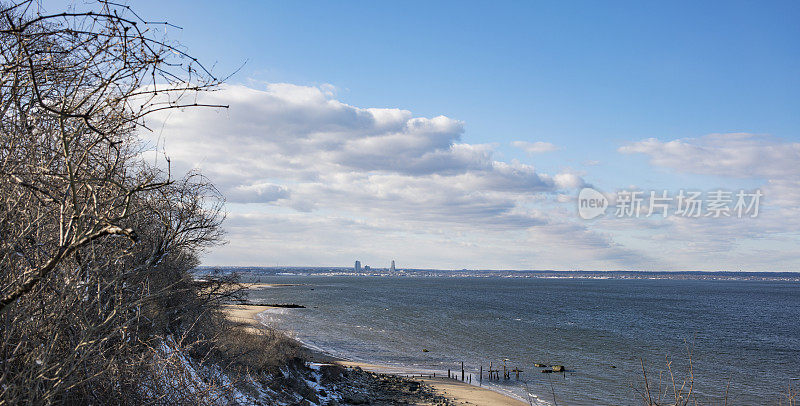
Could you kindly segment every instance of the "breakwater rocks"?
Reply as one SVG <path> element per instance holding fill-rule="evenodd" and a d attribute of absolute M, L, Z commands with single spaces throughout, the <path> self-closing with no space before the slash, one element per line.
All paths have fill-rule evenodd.
<path fill-rule="evenodd" d="M 305 306 L 297 304 L 291 303 L 258 303 L 247 301 L 238 301 L 235 303 L 240 305 L 257 306 L 269 307 L 288 308 L 306 308 Z"/>
<path fill-rule="evenodd" d="M 552 366 L 548 368 L 548 365 L 539 363 L 535 363 L 533 367 L 542 368 L 546 368 L 539 371 L 542 373 L 550 373 L 565 372 L 566 370 L 564 366 L 562 365 L 552 365 Z"/>
<path fill-rule="evenodd" d="M 325 404 L 333 406 L 340 405 L 372 405 L 376 406 L 406 404 L 443 405 L 449 406 L 454 405 L 452 401 L 438 394 L 429 386 L 416 381 L 392 375 L 386 375 L 364 371 L 359 368 L 346 368 L 336 365 L 324 365 L 319 368 L 319 382 L 337 394 Z"/>

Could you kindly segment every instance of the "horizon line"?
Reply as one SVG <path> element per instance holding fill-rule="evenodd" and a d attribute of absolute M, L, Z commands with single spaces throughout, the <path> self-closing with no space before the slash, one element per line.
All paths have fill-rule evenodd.
<path fill-rule="evenodd" d="M 795 274 L 800 275 L 800 271 L 787 271 L 783 270 L 771 271 L 722 270 L 624 270 L 620 269 L 616 270 L 597 270 L 575 269 L 566 270 L 548 269 L 521 269 L 463 268 L 459 269 L 455 268 L 399 268 L 394 272 L 413 271 L 458 272 L 503 272 L 560 273 L 669 273 L 673 274 L 686 273 L 691 273 L 695 274 L 702 273 L 719 274 L 724 273 L 747 274 Z M 315 266 L 293 265 L 261 266 L 263 265 L 200 265 L 194 269 L 229 268 L 280 269 L 336 270 L 350 270 L 355 272 L 352 266 Z M 371 267 L 370 270 L 377 271 L 381 270 L 388 271 L 390 267 Z"/>

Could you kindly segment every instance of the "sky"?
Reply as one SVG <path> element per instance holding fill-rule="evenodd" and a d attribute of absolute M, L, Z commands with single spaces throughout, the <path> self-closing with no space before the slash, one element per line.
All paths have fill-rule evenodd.
<path fill-rule="evenodd" d="M 201 97 L 203 101 L 231 105 L 224 111 L 193 109 L 150 117 L 157 130 L 142 135 L 154 158 L 167 154 L 176 170 L 201 169 L 227 198 L 226 245 L 208 250 L 203 259 L 205 265 L 351 266 L 356 259 L 374 267 L 385 267 L 395 258 L 398 268 L 481 269 L 588 269 L 800 271 L 800 2 L 319 2 L 137 1 L 131 5 L 146 19 L 170 21 L 183 29 L 167 28 L 167 34 L 221 76 L 234 73 L 218 91 Z M 608 210 L 589 221 L 578 214 L 578 194 L 584 188 L 593 188 L 608 200 Z M 680 191 L 698 191 L 702 210 L 697 218 L 680 214 Z M 641 215 L 624 215 L 625 195 L 641 191 Z M 651 211 L 650 193 L 670 197 L 666 209 Z M 737 192 L 752 209 L 736 214 Z M 716 190 L 730 193 L 730 199 L 714 199 Z M 729 208 L 727 212 L 708 210 L 712 203 Z M 63 2 L 45 2 L 57 10 Z"/>

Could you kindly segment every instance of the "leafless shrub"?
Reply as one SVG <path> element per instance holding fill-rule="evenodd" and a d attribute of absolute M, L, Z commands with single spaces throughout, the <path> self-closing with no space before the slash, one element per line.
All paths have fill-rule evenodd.
<path fill-rule="evenodd" d="M 159 36 L 161 25 L 144 21 L 126 6 L 100 0 L 94 9 L 47 14 L 35 0 L 0 3 L 0 270 L 0 404 L 109 403 L 131 404 L 161 402 L 208 403 L 225 391 L 193 390 L 183 382 L 186 367 L 163 353 L 165 343 L 202 357 L 236 352 L 219 346 L 220 335 L 230 333 L 219 314 L 219 303 L 242 293 L 237 284 L 223 277 L 198 283 L 189 273 L 198 263 L 198 252 L 221 239 L 222 197 L 199 173 L 174 178 L 167 168 L 150 167 L 142 158 L 136 131 L 146 130 L 145 116 L 155 111 L 197 105 L 192 95 L 211 89 L 220 81 L 178 46 Z M 248 350 L 236 356 L 254 361 L 244 369 L 264 367 Z M 252 343 L 252 347 L 276 345 L 275 337 Z"/>
<path fill-rule="evenodd" d="M 274 371 L 279 367 L 299 360 L 300 352 L 300 346 L 281 332 L 270 329 L 260 329 L 255 331 L 239 327 L 226 330 L 223 339 L 219 340 L 220 346 L 218 350 L 220 354 L 220 358 L 236 369 L 242 371 Z"/>
<path fill-rule="evenodd" d="M 642 370 L 642 381 L 639 386 L 634 388 L 642 404 L 648 406 L 682 406 L 708 404 L 717 404 L 725 406 L 732 404 L 729 391 L 730 378 L 725 388 L 720 388 L 720 397 L 712 403 L 707 400 L 701 401 L 695 389 L 694 361 L 693 356 L 694 343 L 685 342 L 686 354 L 686 371 L 678 371 L 673 366 L 673 361 L 667 356 L 665 360 L 665 369 L 660 371 L 656 380 L 648 375 L 644 360 L 640 358 L 640 363 Z M 778 401 L 778 405 L 794 406 L 796 397 L 798 393 L 797 388 L 790 383 L 787 387 Z"/>
<path fill-rule="evenodd" d="M 649 406 L 680 406 L 695 405 L 698 401 L 697 396 L 694 390 L 695 383 L 693 361 L 693 341 L 691 345 L 688 341 L 685 344 L 687 359 L 686 371 L 682 373 L 673 369 L 673 361 L 667 356 L 665 362 L 666 371 L 659 372 L 658 379 L 654 382 L 653 377 L 648 377 L 643 358 L 640 362 L 642 372 L 642 384 L 635 390 L 641 399 L 642 404 Z"/>
<path fill-rule="evenodd" d="M 779 406 L 796 406 L 797 398 L 800 394 L 800 392 L 796 386 L 792 386 L 791 381 L 787 386 L 780 399 L 779 400 Z"/>

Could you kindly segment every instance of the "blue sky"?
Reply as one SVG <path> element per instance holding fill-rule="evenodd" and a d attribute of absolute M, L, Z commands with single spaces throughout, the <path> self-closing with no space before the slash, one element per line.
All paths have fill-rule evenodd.
<path fill-rule="evenodd" d="M 504 157 L 526 159 L 525 155 L 507 145 L 509 139 L 556 142 L 566 151 L 541 158 L 536 167 L 553 170 L 564 164 L 580 167 L 583 162 L 614 153 L 616 147 L 632 139 L 647 137 L 684 138 L 719 132 L 756 132 L 796 140 L 799 134 L 798 93 L 800 89 L 800 23 L 800 4 L 794 2 L 257 2 L 137 1 L 135 6 L 142 14 L 162 17 L 185 28 L 171 34 L 204 60 L 217 63 L 218 73 L 232 72 L 246 61 L 245 67 L 230 81 L 245 82 L 249 79 L 309 85 L 329 83 L 338 87 L 337 98 L 355 106 L 401 107 L 422 116 L 446 115 L 466 122 L 465 142 L 497 142 Z"/>
<path fill-rule="evenodd" d="M 323 200 L 348 196 L 345 184 L 336 194 L 313 194 L 308 175 L 285 176 L 275 167 L 239 180 L 219 173 L 221 183 L 231 182 L 231 190 L 259 186 L 261 201 L 229 199 L 231 244 L 208 255 L 208 264 L 345 265 L 358 257 L 364 262 L 389 263 L 392 246 L 404 247 L 403 264 L 421 267 L 589 268 L 596 269 L 717 269 L 799 270 L 797 226 L 782 219 L 796 215 L 800 199 L 795 193 L 800 129 L 800 2 L 259 2 L 141 1 L 132 4 L 141 15 L 183 26 L 183 30 L 168 29 L 168 34 L 224 76 L 246 63 L 227 83 L 243 87 L 227 91 L 235 101 L 250 89 L 266 91 L 269 100 L 296 100 L 297 90 L 320 91 L 324 98 L 357 109 L 402 109 L 419 118 L 445 117 L 462 124 L 442 130 L 451 144 L 427 144 L 432 150 L 464 157 L 452 145 L 488 146 L 489 151 L 470 149 L 472 156 L 490 163 L 476 175 L 476 163 L 424 171 L 400 163 L 381 165 L 365 163 L 391 161 L 382 155 L 357 155 L 364 164 L 346 167 L 336 160 L 316 174 L 364 177 L 348 179 L 350 187 L 364 180 L 360 190 L 375 190 L 373 207 L 386 207 L 370 216 L 362 207 L 325 204 Z M 631 186 L 645 190 L 772 188 L 765 197 L 766 217 L 747 222 L 685 222 L 578 220 L 564 196 L 574 196 L 586 184 L 608 193 Z M 383 190 L 403 176 L 404 187 L 419 191 L 422 183 L 460 174 L 476 182 L 434 202 L 409 201 L 392 206 Z M 240 219 L 268 216 L 271 226 L 298 233 L 297 241 L 315 241 L 306 251 L 287 249 L 277 237 L 246 244 Z M 504 185 L 507 165 L 523 165 L 513 170 L 546 175 L 542 183 L 559 174 L 575 174 L 580 182 L 552 182 L 525 195 Z M 501 216 L 495 224 L 525 212 L 521 225 L 496 233 L 481 233 L 472 215 Z M 168 154 L 182 156 L 181 131 L 193 131 L 188 125 L 174 130 L 167 124 L 159 135 Z M 352 240 L 352 249 L 329 249 L 345 235 L 364 233 L 342 224 L 350 221 L 369 229 L 374 238 Z M 409 208 L 428 214 L 464 210 L 461 219 L 419 221 Z M 532 248 L 556 233 L 576 233 L 576 237 L 542 252 Z M 213 172 L 222 164 L 208 157 L 185 160 L 185 164 Z M 552 143 L 548 151 L 528 153 L 514 141 Z M 272 158 L 300 166 L 283 143 Z M 481 210 L 456 203 L 475 196 L 487 199 Z M 268 122 L 258 133 L 266 146 L 276 139 Z M 385 225 L 388 218 L 408 226 L 399 231 Z M 272 200 L 263 198 L 264 184 L 276 193 Z M 372 247 L 374 240 L 394 241 L 386 246 Z M 287 226 L 291 218 L 305 223 L 304 227 Z M 241 121 L 253 116 L 227 113 Z M 291 84 L 299 88 L 273 87 L 269 84 Z M 453 177 L 445 184 L 466 184 Z M 334 227 L 330 219 L 347 220 Z M 316 186 L 335 184 L 330 178 Z M 661 143 L 643 143 L 653 137 Z M 273 111 L 256 113 L 272 117 Z M 230 132 L 221 126 L 217 134 Z"/>

